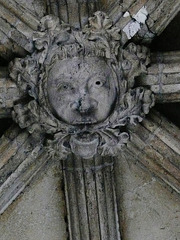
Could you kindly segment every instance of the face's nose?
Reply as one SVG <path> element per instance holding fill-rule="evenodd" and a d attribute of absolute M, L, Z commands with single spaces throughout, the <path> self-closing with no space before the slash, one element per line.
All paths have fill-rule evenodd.
<path fill-rule="evenodd" d="M 76 101 L 71 104 L 71 108 L 74 110 L 78 111 L 80 114 L 84 114 L 87 113 L 85 114 L 92 112 L 97 109 L 98 103 L 95 99 L 90 98 L 90 97 L 86 95 L 80 98 Z"/>

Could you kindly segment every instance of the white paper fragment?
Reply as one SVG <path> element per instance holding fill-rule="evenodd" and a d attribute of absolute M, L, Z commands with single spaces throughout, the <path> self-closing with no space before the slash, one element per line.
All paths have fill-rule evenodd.
<path fill-rule="evenodd" d="M 136 22 L 132 22 L 134 21 L 131 22 L 125 26 L 123 30 L 126 34 L 129 40 L 130 39 L 140 30 L 140 23 Z"/>
<path fill-rule="evenodd" d="M 126 11 L 123 16 L 123 17 L 127 17 L 131 15 L 128 13 L 130 12 Z"/>
<path fill-rule="evenodd" d="M 137 22 L 142 23 L 144 24 L 147 18 L 148 13 L 146 9 L 146 7 L 142 7 L 135 16 L 134 14 L 133 17 Z"/>
<path fill-rule="evenodd" d="M 146 7 L 143 7 L 137 12 L 138 13 L 132 16 L 133 20 L 130 21 L 123 29 L 123 30 L 126 34 L 128 38 L 129 39 L 130 39 L 140 30 L 141 26 L 141 24 L 145 24 L 146 18 L 147 20 L 148 13 L 146 9 Z M 123 14 L 127 16 L 127 14 L 125 14 L 130 12 L 125 12 L 127 13 Z"/>

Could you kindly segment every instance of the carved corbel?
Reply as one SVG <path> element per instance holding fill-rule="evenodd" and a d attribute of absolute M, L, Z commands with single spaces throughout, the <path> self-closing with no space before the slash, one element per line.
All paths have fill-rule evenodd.
<path fill-rule="evenodd" d="M 26 99 L 14 105 L 13 118 L 19 124 L 21 128 L 26 128 L 32 134 L 36 134 L 37 137 L 45 139 L 44 143 L 47 147 L 50 155 L 63 159 L 72 152 L 76 155 L 86 159 L 91 158 L 97 154 L 104 156 L 109 155 L 116 155 L 118 150 L 129 140 L 128 125 L 133 124 L 142 120 L 154 103 L 154 97 L 150 90 L 140 87 L 134 89 L 134 81 L 135 77 L 146 71 L 146 67 L 149 62 L 149 57 L 147 48 L 130 43 L 128 46 L 124 47 L 121 42 L 121 33 L 119 29 L 113 26 L 110 18 L 104 13 L 96 11 L 95 16 L 89 19 L 89 25 L 80 31 L 75 30 L 70 26 L 64 23 L 60 24 L 58 19 L 53 16 L 46 16 L 41 20 L 40 31 L 34 34 L 34 40 L 35 50 L 33 54 L 24 58 L 15 59 L 10 65 L 10 76 L 17 85 L 19 89 L 26 97 Z M 127 131 L 123 131 L 126 127 Z"/>
<path fill-rule="evenodd" d="M 67 208 L 68 212 L 70 239 L 86 239 L 100 239 L 115 240 L 120 238 L 117 215 L 116 196 L 114 188 L 113 171 L 114 162 L 112 156 L 116 156 L 123 146 L 130 138 L 128 130 L 129 125 L 141 122 L 154 104 L 154 96 L 151 91 L 142 87 L 134 88 L 134 78 L 145 72 L 149 61 L 148 49 L 142 46 L 138 46 L 132 43 L 124 47 L 121 41 L 122 34 L 118 28 L 114 26 L 112 21 L 104 12 L 96 12 L 93 17 L 89 19 L 89 24 L 81 30 L 77 30 L 65 23 L 59 23 L 59 19 L 52 16 L 46 16 L 41 20 L 40 31 L 34 34 L 34 40 L 35 52 L 22 59 L 15 59 L 9 66 L 11 78 L 25 97 L 21 102 L 15 102 L 12 116 L 21 128 L 25 128 L 34 138 L 38 139 L 47 151 L 50 158 L 67 160 L 63 162 Z M 93 215 L 97 224 L 93 225 Z"/>

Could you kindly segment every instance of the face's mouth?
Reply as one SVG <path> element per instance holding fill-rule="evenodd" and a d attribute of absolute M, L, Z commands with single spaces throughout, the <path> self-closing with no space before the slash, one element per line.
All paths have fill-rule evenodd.
<path fill-rule="evenodd" d="M 95 124 L 97 123 L 97 120 L 94 118 L 82 118 L 79 120 L 75 120 L 73 121 L 73 125 L 83 126 Z"/>
<path fill-rule="evenodd" d="M 91 125 L 97 123 L 94 121 L 77 121 L 72 123 L 74 124 L 72 125 L 82 126 Z"/>
<path fill-rule="evenodd" d="M 89 143 L 93 141 L 98 138 L 97 134 L 88 132 L 89 131 L 83 131 L 79 134 L 78 134 L 75 136 L 74 137 L 77 141 L 84 142 L 88 142 Z"/>
<path fill-rule="evenodd" d="M 99 143 L 99 138 L 97 134 L 90 134 L 89 132 L 85 132 L 83 133 L 75 136 L 71 136 L 70 143 L 71 148 L 73 153 L 86 159 L 92 158 L 97 152 L 97 150 Z"/>
<path fill-rule="evenodd" d="M 73 140 L 76 144 L 84 146 L 94 145 L 95 143 L 95 146 L 98 140 L 98 138 L 90 139 L 92 140 L 85 138 L 80 138 L 82 139 L 78 138 L 80 139 L 73 137 L 72 138 Z"/>

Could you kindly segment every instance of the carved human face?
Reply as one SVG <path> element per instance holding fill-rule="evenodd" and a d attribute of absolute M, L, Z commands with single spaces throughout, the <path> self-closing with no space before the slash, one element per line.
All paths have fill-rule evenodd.
<path fill-rule="evenodd" d="M 77 57 L 72 59 L 67 59 L 56 61 L 56 62 L 49 72 L 48 81 L 48 94 L 49 102 L 55 115 L 62 120 L 69 124 L 76 125 L 84 125 L 95 124 L 105 120 L 109 115 L 113 109 L 115 102 L 117 90 L 116 87 L 116 80 L 115 75 L 112 70 L 104 60 L 97 57 L 89 57 L 79 58 Z"/>

